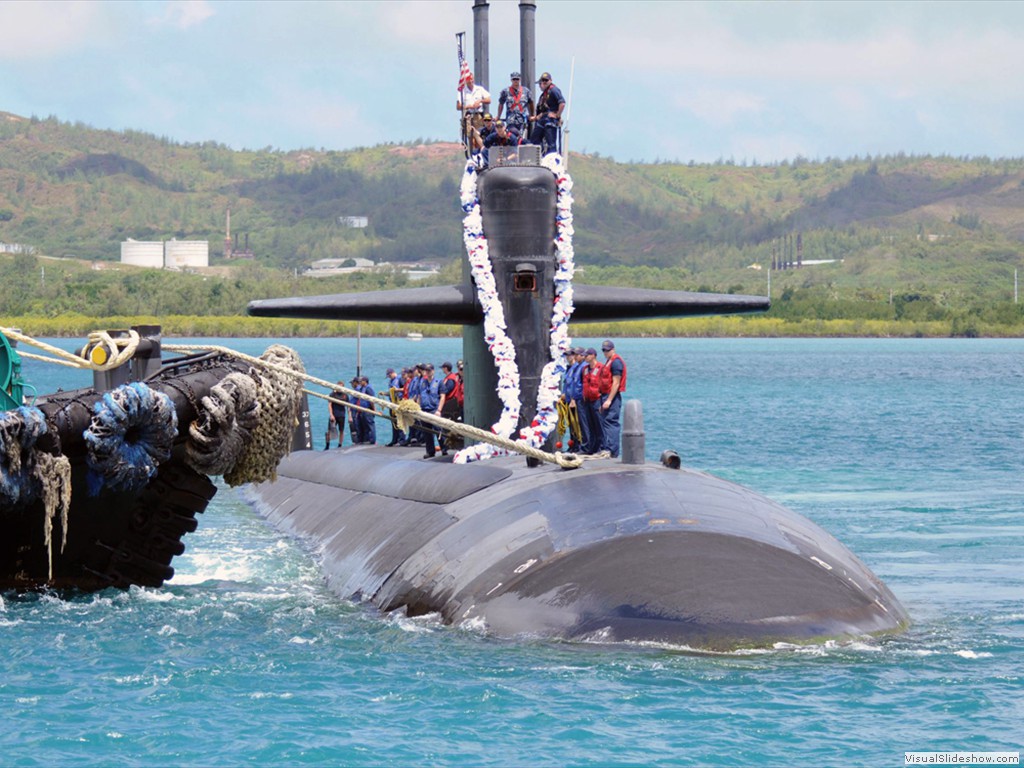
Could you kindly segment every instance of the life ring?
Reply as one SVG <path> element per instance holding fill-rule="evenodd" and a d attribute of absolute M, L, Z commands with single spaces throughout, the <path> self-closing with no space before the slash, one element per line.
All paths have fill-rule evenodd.
<path fill-rule="evenodd" d="M 142 488 L 156 473 L 160 463 L 169 458 L 177 432 L 177 415 L 172 401 L 166 394 L 158 392 L 141 382 L 134 382 L 119 387 L 103 395 L 102 399 L 94 405 L 94 416 L 83 436 L 87 447 L 88 485 L 89 495 L 94 496 L 104 489 L 119 491 L 133 491 Z"/>

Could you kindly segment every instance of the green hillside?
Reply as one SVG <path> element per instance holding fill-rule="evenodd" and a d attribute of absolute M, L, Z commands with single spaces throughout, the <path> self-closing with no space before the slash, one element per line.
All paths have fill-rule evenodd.
<path fill-rule="evenodd" d="M 446 280 L 454 279 L 462 253 L 458 190 L 463 158 L 458 145 L 412 143 L 350 150 L 236 151 L 215 143 L 187 144 L 134 131 L 100 131 L 83 125 L 0 113 L 0 242 L 32 246 L 35 254 L 116 263 L 123 239 L 209 239 L 212 265 L 220 265 L 227 209 L 231 209 L 232 231 L 246 235 L 257 259 L 218 277 L 77 269 L 68 262 L 52 262 L 44 269 L 52 279 L 36 282 L 37 258 L 0 256 L 0 275 L 8 287 L 0 301 L 0 316 L 81 311 L 97 314 L 137 314 L 139 307 L 171 313 L 237 314 L 252 296 L 365 289 L 402 283 L 394 271 L 333 282 L 288 279 L 317 258 L 361 257 L 380 262 L 431 260 L 449 265 Z M 1024 269 L 1024 158 L 1002 159 L 905 156 L 791 161 L 772 165 L 700 164 L 623 164 L 597 155 L 573 155 L 569 166 L 575 182 L 576 252 L 582 282 L 756 293 L 764 293 L 772 260 L 797 260 L 825 262 L 771 273 L 776 316 L 949 319 L 952 314 L 1001 312 L 1010 325 L 1022 320 L 1012 301 L 1014 269 Z M 347 229 L 338 219 L 353 214 L 370 218 L 367 229 Z"/>

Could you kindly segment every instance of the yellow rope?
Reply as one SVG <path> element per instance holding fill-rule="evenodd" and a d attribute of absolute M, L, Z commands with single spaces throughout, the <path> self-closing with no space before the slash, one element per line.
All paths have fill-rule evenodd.
<path fill-rule="evenodd" d="M 554 463 L 564 468 L 576 468 L 582 465 L 583 458 L 573 454 L 551 453 L 535 448 L 523 441 L 514 441 L 500 437 L 491 432 L 462 423 L 453 421 L 429 412 L 422 411 L 414 401 L 402 401 L 397 406 L 391 402 L 359 391 L 253 357 L 226 347 L 215 345 L 180 345 L 163 343 L 163 349 L 178 352 L 188 352 L 207 350 L 229 355 L 258 366 L 266 367 L 320 386 L 368 401 L 383 408 L 394 409 L 400 425 L 406 428 L 417 420 L 451 432 L 550 463 Z M 311 393 L 318 397 L 366 412 L 377 412 L 316 393 Z"/>

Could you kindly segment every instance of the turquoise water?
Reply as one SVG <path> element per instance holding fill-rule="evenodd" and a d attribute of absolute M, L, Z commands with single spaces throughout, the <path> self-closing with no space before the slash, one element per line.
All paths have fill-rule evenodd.
<path fill-rule="evenodd" d="M 0 765 L 651 765 L 898 765 L 908 750 L 1022 750 L 1024 728 L 1024 340 L 621 340 L 618 348 L 630 365 L 630 394 L 644 401 L 649 456 L 673 447 L 687 464 L 753 487 L 824 526 L 860 556 L 896 592 L 915 622 L 908 634 L 889 639 L 718 655 L 663 650 L 503 642 L 439 624 L 433 617 L 412 620 L 341 601 L 326 590 L 314 557 L 267 526 L 234 490 L 221 489 L 175 564 L 177 574 L 166 588 L 69 597 L 0 596 Z M 378 386 L 388 365 L 458 358 L 457 341 L 363 340 L 362 366 Z M 312 372 L 330 380 L 354 374 L 355 340 L 290 340 Z M 25 361 L 24 374 L 45 392 L 70 375 Z M 326 404 L 313 403 L 318 444 L 326 426 Z M 258 353 L 269 340 L 229 342 Z M 89 380 L 73 373 L 68 387 Z"/>

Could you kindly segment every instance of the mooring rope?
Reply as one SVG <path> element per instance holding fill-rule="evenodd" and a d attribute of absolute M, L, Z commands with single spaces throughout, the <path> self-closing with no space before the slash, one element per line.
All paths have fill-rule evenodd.
<path fill-rule="evenodd" d="M 89 334 L 87 343 L 83 349 L 83 355 L 101 346 L 105 349 L 105 360 L 101 363 L 97 363 L 87 357 L 71 353 L 26 335 L 15 329 L 0 327 L 0 333 L 7 337 L 45 351 L 56 357 L 50 357 L 19 351 L 19 356 L 65 366 L 102 372 L 116 368 L 133 358 L 140 341 L 140 336 L 137 331 L 129 330 L 127 338 L 115 339 L 106 331 L 94 331 Z"/>
<path fill-rule="evenodd" d="M 311 375 L 307 373 L 260 359 L 220 345 L 181 345 L 164 343 L 163 349 L 176 352 L 215 351 L 302 380 L 367 401 L 382 408 L 392 409 L 401 429 L 406 429 L 418 420 L 460 435 L 566 468 L 576 468 L 582 465 L 583 458 L 573 454 L 547 452 L 532 446 L 522 440 L 513 440 L 501 437 L 491 432 L 445 418 L 423 410 L 413 401 L 401 401 L 397 404 Z M 318 393 L 310 392 L 314 396 L 365 412 L 383 415 L 372 409 L 368 409 Z"/>
<path fill-rule="evenodd" d="M 168 351 L 184 353 L 199 351 L 213 351 L 242 360 L 260 368 L 267 369 L 369 402 L 381 408 L 393 410 L 401 429 L 406 429 L 418 420 L 456 434 L 566 468 L 576 468 L 582 465 L 583 457 L 569 453 L 551 453 L 529 444 L 525 441 L 501 437 L 493 432 L 481 429 L 424 411 L 413 401 L 402 401 L 397 404 L 308 374 L 303 371 L 249 355 L 222 345 L 187 345 L 162 343 L 162 348 Z M 106 363 L 100 365 L 11 329 L 0 327 L 0 332 L 11 338 L 52 353 L 61 359 L 47 358 L 19 352 L 23 356 L 48 362 L 101 371 L 108 370 L 122 364 L 131 358 L 139 343 L 139 334 L 131 330 L 129 339 L 115 339 L 105 332 L 98 331 L 89 334 L 90 342 L 87 349 L 101 343 L 116 351 Z M 383 411 L 369 409 L 319 393 L 306 390 L 308 394 L 364 412 L 384 416 Z M 235 482 L 249 482 L 236 477 Z M 253 474 L 264 474 L 260 471 Z"/>

